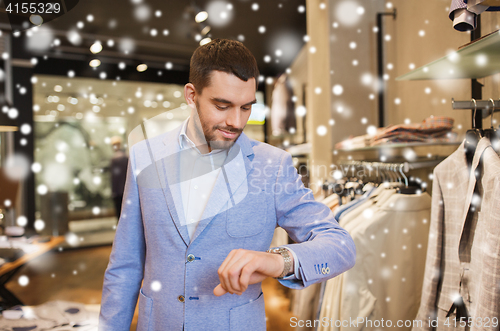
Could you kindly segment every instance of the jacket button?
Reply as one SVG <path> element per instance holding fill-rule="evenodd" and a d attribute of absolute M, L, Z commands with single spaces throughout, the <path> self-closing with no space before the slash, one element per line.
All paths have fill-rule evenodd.
<path fill-rule="evenodd" d="M 190 262 L 194 261 L 195 260 L 195 256 L 193 254 L 189 254 L 188 256 L 187 254 L 187 261 Z"/>
<path fill-rule="evenodd" d="M 185 301 L 185 297 L 183 295 L 179 295 L 177 299 L 178 299 L 178 301 L 183 303 Z"/>

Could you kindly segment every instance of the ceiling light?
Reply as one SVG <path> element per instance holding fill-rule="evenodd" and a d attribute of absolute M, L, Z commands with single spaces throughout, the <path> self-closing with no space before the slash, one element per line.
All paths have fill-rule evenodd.
<path fill-rule="evenodd" d="M 97 59 L 94 59 L 89 62 L 89 66 L 90 66 L 94 68 L 98 67 L 99 65 L 100 67 L 101 61 Z"/>
<path fill-rule="evenodd" d="M 139 64 L 136 69 L 137 69 L 138 72 L 143 72 L 147 70 L 148 68 L 146 64 Z"/>
<path fill-rule="evenodd" d="M 102 51 L 102 45 L 100 41 L 97 41 L 90 47 L 90 51 L 94 54 L 96 54 Z"/>
<path fill-rule="evenodd" d="M 43 18 L 39 15 L 30 15 L 29 19 L 30 21 L 33 25 L 40 26 L 43 22 Z"/>
<path fill-rule="evenodd" d="M 208 13 L 206 11 L 202 11 L 200 12 L 196 15 L 195 20 L 198 23 L 200 23 L 204 21 L 208 18 Z"/>
<path fill-rule="evenodd" d="M 211 38 L 205 38 L 200 41 L 200 46 L 202 46 L 210 42 L 211 42 Z"/>
<path fill-rule="evenodd" d="M 202 29 L 201 31 L 201 35 L 205 35 L 209 33 L 211 29 L 211 27 L 207 25 L 207 26 Z"/>

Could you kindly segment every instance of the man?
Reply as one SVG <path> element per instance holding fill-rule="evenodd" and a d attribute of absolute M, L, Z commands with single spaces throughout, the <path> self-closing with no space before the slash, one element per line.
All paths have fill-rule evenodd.
<path fill-rule="evenodd" d="M 100 330 L 128 330 L 139 297 L 138 330 L 179 331 L 218 330 L 257 331 L 266 330 L 264 304 L 260 283 L 267 277 L 276 277 L 285 286 L 298 289 L 333 277 L 351 268 L 355 260 L 355 248 L 349 234 L 336 223 L 330 210 L 324 205 L 315 201 L 311 191 L 304 187 L 288 153 L 272 146 L 249 139 L 242 131 L 250 115 L 259 75 L 255 59 L 246 47 L 236 41 L 216 39 L 195 51 L 191 59 L 190 80 L 184 90 L 186 101 L 192 109 L 191 116 L 178 129 L 162 134 L 157 134 L 158 125 L 143 123 L 131 136 L 142 133 L 145 139 L 131 147 L 123 208 L 104 281 L 100 321 Z M 276 225 L 284 228 L 296 243 L 267 253 Z"/>
<path fill-rule="evenodd" d="M 111 139 L 111 145 L 113 149 L 113 154 L 110 165 L 112 190 L 112 195 L 116 213 L 119 220 L 120 216 L 122 203 L 125 184 L 127 167 L 128 162 L 128 158 L 121 146 L 122 144 L 122 140 L 120 136 L 113 136 Z"/>

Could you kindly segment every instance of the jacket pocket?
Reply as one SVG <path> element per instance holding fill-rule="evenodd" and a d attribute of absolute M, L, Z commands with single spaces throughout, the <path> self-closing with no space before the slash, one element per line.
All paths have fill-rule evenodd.
<path fill-rule="evenodd" d="M 144 295 L 144 294 L 141 287 L 139 295 L 139 307 L 137 327 L 137 331 L 145 331 L 150 330 L 151 315 L 153 303 L 152 299 Z"/>
<path fill-rule="evenodd" d="M 240 306 L 230 309 L 230 331 L 266 331 L 266 326 L 264 300 L 264 297 L 262 291 L 258 298 L 250 302 Z"/>
<path fill-rule="evenodd" d="M 267 207 L 266 194 L 261 191 L 256 192 L 249 192 L 245 198 L 242 201 L 226 211 L 226 230 L 229 236 L 237 238 L 248 237 L 256 235 L 262 232 L 263 229 L 266 222 Z"/>

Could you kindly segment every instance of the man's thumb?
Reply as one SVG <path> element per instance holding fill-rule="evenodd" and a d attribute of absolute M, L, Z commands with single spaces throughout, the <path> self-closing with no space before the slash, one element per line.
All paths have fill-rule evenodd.
<path fill-rule="evenodd" d="M 227 291 L 222 288 L 221 284 L 220 284 L 215 287 L 213 292 L 215 296 L 221 296 L 227 293 Z"/>

